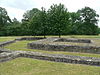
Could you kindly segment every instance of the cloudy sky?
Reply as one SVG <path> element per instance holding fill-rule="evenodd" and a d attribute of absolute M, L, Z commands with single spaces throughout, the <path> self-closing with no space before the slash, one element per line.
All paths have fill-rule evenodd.
<path fill-rule="evenodd" d="M 6 8 L 7 11 L 9 16 L 10 16 L 11 19 L 15 17 L 19 20 L 20 20 L 24 17 L 21 16 L 25 13 L 24 12 L 33 8 L 36 8 L 41 9 L 41 7 L 45 7 L 47 9 L 53 4 L 57 4 L 61 3 L 65 5 L 66 7 L 67 9 L 68 7 L 68 11 L 72 12 L 76 12 L 77 10 L 86 7 L 84 6 L 88 6 L 94 9 L 95 11 L 96 9 L 96 11 L 100 16 L 100 0 L 0 0 L 0 7 Z M 99 21 L 99 25 L 100 27 L 100 23 Z"/>

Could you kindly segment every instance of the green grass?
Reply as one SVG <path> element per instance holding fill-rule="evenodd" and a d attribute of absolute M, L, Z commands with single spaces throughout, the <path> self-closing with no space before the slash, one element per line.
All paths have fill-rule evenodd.
<path fill-rule="evenodd" d="M 27 58 L 18 58 L 7 62 L 1 63 L 0 64 L 0 75 L 100 75 L 100 67 L 92 66 L 85 65 L 75 64 L 61 63 L 53 62 L 38 60 Z"/>
<path fill-rule="evenodd" d="M 0 37 L 0 42 L 3 42 L 16 39 L 16 38 L 27 37 L 35 37 L 33 36 L 7 36 L 5 37 Z M 39 35 L 38 37 L 40 37 Z"/>
<path fill-rule="evenodd" d="M 65 35 L 67 36 L 63 35 L 60 37 L 71 38 L 100 38 L 100 35 Z M 16 38 L 25 37 L 35 37 L 33 36 L 7 36 L 5 37 L 0 37 L 0 42 L 2 42 L 12 40 Z M 45 36 L 48 37 L 59 37 L 57 36 Z M 44 37 L 42 36 L 35 36 L 38 37 Z"/>
<path fill-rule="evenodd" d="M 14 40 L 16 38 L 12 37 L 0 37 L 0 42 L 6 42 L 4 41 Z"/>
<path fill-rule="evenodd" d="M 53 54 L 60 54 L 71 55 L 82 56 L 95 57 L 100 57 L 100 55 L 98 54 L 84 53 L 75 52 L 71 52 L 57 51 L 49 51 L 41 50 L 31 49 L 27 49 L 27 43 L 33 42 L 31 41 L 20 41 L 9 45 L 8 45 L 5 47 L 6 49 L 15 50 L 28 51 L 40 52 L 44 53 Z"/>
<path fill-rule="evenodd" d="M 100 38 L 100 35 L 63 35 L 60 37 L 64 37 L 67 38 L 65 37 L 72 38 Z M 46 36 L 49 37 L 59 37 L 57 36 Z"/>
<path fill-rule="evenodd" d="M 46 61 L 33 59 L 27 58 L 18 58 L 16 59 L 2 63 L 0 63 L 0 75 L 100 75 L 100 67 L 94 66 L 83 65 L 77 64 L 75 64 L 61 63 Z M 64 54 L 71 55 L 84 56 L 95 57 L 99 57 L 100 59 L 100 55 L 98 54 L 81 53 L 71 52 L 55 51 L 47 51 L 39 50 L 31 49 L 27 49 L 27 43 L 31 42 L 33 41 L 20 41 L 15 43 L 14 43 L 6 46 L 5 48 L 13 50 L 17 50 L 28 51 L 40 52 L 52 54 Z M 2 37 L 1 36 L 0 41 L 12 40 L 16 38 L 17 37 Z M 87 38 L 99 38 L 100 36 L 73 36 L 76 38 L 82 38 L 80 37 Z M 74 37 L 72 36 L 66 36 L 69 37 Z M 62 37 L 67 37 L 65 36 L 64 36 Z"/>

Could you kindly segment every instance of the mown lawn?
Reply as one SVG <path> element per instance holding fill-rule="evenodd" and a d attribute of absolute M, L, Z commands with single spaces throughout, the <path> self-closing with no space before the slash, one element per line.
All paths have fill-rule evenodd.
<path fill-rule="evenodd" d="M 68 36 L 63 35 L 60 37 L 71 38 L 100 38 L 100 35 L 88 35 L 90 36 L 84 35 L 66 35 Z M 33 36 L 6 36 L 4 37 L 0 37 L 0 42 L 2 42 L 12 40 L 16 38 L 25 37 L 35 37 Z M 57 36 L 45 36 L 48 37 L 59 37 Z M 42 36 L 35 36 L 38 37 L 44 37 Z"/>
<path fill-rule="evenodd" d="M 82 56 L 95 57 L 100 57 L 100 54 L 96 54 L 86 53 L 72 52 L 68 52 L 60 51 L 47 51 L 43 50 L 29 49 L 27 47 L 27 43 L 33 42 L 31 41 L 18 41 L 18 42 L 8 45 L 5 47 L 6 49 L 15 50 L 28 51 L 40 52 L 44 53 L 55 54 L 62 54 L 71 55 Z"/>
<path fill-rule="evenodd" d="M 0 37 L 0 42 L 6 42 L 4 41 L 14 40 L 16 38 L 12 37 Z"/>
<path fill-rule="evenodd" d="M 0 63 L 0 75 L 100 75 L 100 67 L 92 66 L 85 65 L 75 64 L 61 63 L 53 62 L 38 60 L 27 58 L 16 58 L 18 59 L 14 59 L 14 60 L 2 63 Z"/>
<path fill-rule="evenodd" d="M 77 64 L 76 64 L 60 63 L 47 61 L 39 60 L 28 58 L 18 58 L 16 59 L 2 63 L 0 63 L 0 75 L 100 75 L 100 67 L 94 66 L 83 65 Z M 40 52 L 52 54 L 62 54 L 73 55 L 82 56 L 95 57 L 99 57 L 100 59 L 100 55 L 98 54 L 81 53 L 71 52 L 55 51 L 47 51 L 39 50 L 31 49 L 27 49 L 27 43 L 31 42 L 33 41 L 19 41 L 17 42 L 6 46 L 5 48 L 12 50 L 16 50 L 29 51 Z M 1 41 L 5 40 L 3 41 L 14 39 L 17 37 L 3 37 L 1 38 L 0 39 Z M 93 36 L 91 37 L 90 35 L 90 38 L 98 38 L 99 40 L 99 36 L 97 37 L 98 36 Z M 85 38 L 89 38 L 89 36 L 84 36 L 84 38 L 87 37 Z M 81 36 L 74 36 L 77 37 L 83 37 Z M 69 37 L 71 36 L 66 36 Z M 64 35 L 63 37 L 65 37 Z"/>

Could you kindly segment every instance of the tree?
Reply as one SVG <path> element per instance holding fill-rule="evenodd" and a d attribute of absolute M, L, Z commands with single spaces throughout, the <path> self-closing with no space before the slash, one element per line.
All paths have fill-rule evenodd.
<path fill-rule="evenodd" d="M 80 15 L 82 22 L 82 23 L 79 29 L 80 29 L 81 32 L 79 33 L 92 35 L 94 34 L 97 34 L 98 26 L 97 27 L 98 19 L 99 15 L 95 13 L 97 12 L 96 11 L 89 7 L 85 7 L 85 8 L 80 9 L 82 10 L 78 10 L 78 12 Z"/>
<path fill-rule="evenodd" d="M 51 28 L 53 32 L 58 33 L 60 39 L 61 35 L 61 34 L 69 32 L 69 13 L 63 4 L 58 4 L 60 5 L 55 4 L 53 5 L 52 5 L 48 11 L 49 23 L 51 25 L 50 29 Z"/>
<path fill-rule="evenodd" d="M 33 19 L 30 20 L 30 24 L 29 28 L 31 31 L 31 35 L 35 35 L 33 36 L 40 34 L 41 32 L 40 17 L 40 13 L 39 15 L 40 11 L 38 14 L 31 18 Z"/>
<path fill-rule="evenodd" d="M 21 31 L 22 33 L 21 28 L 21 24 L 15 17 L 13 20 L 12 18 L 12 23 L 6 26 L 5 26 L 4 30 L 5 28 L 5 35 L 11 35 L 9 36 L 16 35 L 14 36 L 21 35 Z"/>
<path fill-rule="evenodd" d="M 19 24 L 20 23 L 15 17 L 13 20 L 12 18 L 12 23 L 15 24 Z"/>
<path fill-rule="evenodd" d="M 33 16 L 31 21 L 30 22 L 30 27 L 32 31 L 32 34 L 33 32 L 35 36 L 37 34 L 40 35 L 38 34 L 44 35 L 44 39 L 45 38 L 47 37 L 45 36 L 47 31 L 47 26 L 48 28 L 47 23 L 47 14 L 45 10 L 46 9 L 42 7 L 41 10 L 42 8 L 42 10 Z"/>
<path fill-rule="evenodd" d="M 32 17 L 33 17 L 38 14 L 39 11 L 40 13 L 40 10 L 36 8 L 31 9 L 33 10 L 29 10 L 24 13 L 23 18 L 25 19 L 22 19 L 28 21 L 32 19 Z"/>
<path fill-rule="evenodd" d="M 10 22 L 11 24 L 11 19 L 9 17 L 5 8 L 0 7 L 0 35 L 4 35 L 4 28 L 7 24 L 8 26 Z"/>
<path fill-rule="evenodd" d="M 23 30 L 26 31 L 22 34 L 26 33 L 28 36 L 28 34 L 31 35 L 29 34 L 36 36 L 34 35 L 38 34 L 38 30 L 37 32 L 38 28 L 37 30 L 38 24 L 38 18 L 40 11 L 39 9 L 35 8 L 31 9 L 33 10 L 29 10 L 25 13 L 24 13 L 22 21 L 22 25 L 21 25 Z M 23 29 L 26 28 L 26 30 Z"/>
<path fill-rule="evenodd" d="M 39 16 L 40 20 L 40 23 L 42 32 L 44 36 L 45 39 L 47 37 L 45 36 L 47 31 L 46 31 L 48 27 L 47 24 L 47 14 L 45 8 L 42 7 L 41 9 L 43 10 L 40 12 L 40 18 Z"/>
<path fill-rule="evenodd" d="M 21 25 L 21 32 L 22 30 L 21 34 L 24 35 L 31 35 L 30 24 L 31 23 L 27 21 L 23 21 Z"/>
<path fill-rule="evenodd" d="M 5 8 L 0 7 L 0 26 L 4 26 L 3 25 L 7 24 L 8 21 L 11 22 L 11 19 L 9 17 Z"/>
<path fill-rule="evenodd" d="M 79 26 L 80 24 L 81 26 L 81 18 L 79 13 L 75 12 L 71 12 L 70 15 L 70 23 L 71 27 L 70 34 L 79 34 L 78 30 Z"/>

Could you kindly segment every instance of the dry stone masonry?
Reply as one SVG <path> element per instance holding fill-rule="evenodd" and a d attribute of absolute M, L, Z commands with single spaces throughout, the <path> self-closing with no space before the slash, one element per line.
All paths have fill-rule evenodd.
<path fill-rule="evenodd" d="M 46 39 L 42 37 L 21 37 L 23 38 L 18 38 L 14 40 L 20 41 L 27 40 L 35 40 Z"/>
<path fill-rule="evenodd" d="M 71 42 L 84 43 L 92 43 L 92 41 L 87 39 L 81 39 L 69 38 L 65 39 L 67 38 L 61 38 L 55 41 L 56 42 Z"/>
<path fill-rule="evenodd" d="M 15 40 L 11 40 L 11 41 L 2 42 L 0 43 L 0 47 L 2 47 L 9 44 L 17 42 Z"/>
<path fill-rule="evenodd" d="M 27 46 L 28 48 L 33 49 L 50 50 L 48 51 L 62 51 L 77 52 L 91 53 L 95 53 L 99 54 L 100 52 L 100 47 L 95 46 L 94 47 L 92 43 L 94 43 L 90 40 L 82 39 L 72 39 L 58 38 L 48 38 L 46 39 L 40 40 L 32 42 L 33 43 L 28 43 Z M 86 43 L 85 47 L 84 45 L 72 45 L 72 43 L 71 44 L 68 44 L 60 43 L 61 41 L 64 42 L 64 41 L 67 42 L 65 41 L 69 42 L 73 42 L 73 43 L 77 42 L 78 42 L 78 44 L 82 43 Z M 60 42 L 58 42 L 59 40 Z"/>
<path fill-rule="evenodd" d="M 91 57 L 77 56 L 68 55 L 56 54 L 49 54 L 36 52 L 26 51 L 14 51 L 2 49 L 2 46 L 5 46 L 11 43 L 15 43 L 16 41 L 29 40 L 37 40 L 39 41 L 35 41 L 31 43 L 29 43 L 27 44 L 28 48 L 35 49 L 50 50 L 56 50 L 54 51 L 58 50 L 63 51 L 80 52 L 96 53 L 100 53 L 100 47 L 96 47 L 91 45 L 92 46 L 84 46 L 70 45 L 62 44 L 59 42 L 72 42 L 87 43 L 91 43 L 89 44 L 94 43 L 90 41 L 92 40 L 77 39 L 73 39 L 57 38 L 46 38 L 48 39 L 40 38 L 35 38 L 31 37 L 27 38 L 26 37 L 24 38 L 20 38 L 10 41 L 0 43 L 0 62 L 4 62 L 7 61 L 20 57 L 30 58 L 42 60 L 46 60 L 50 61 L 59 62 L 69 63 L 78 64 L 82 64 L 91 65 L 100 66 L 100 58 Z M 58 41 L 59 43 L 57 43 Z"/>
<path fill-rule="evenodd" d="M 17 38 L 14 40 L 7 41 L 3 42 L 0 42 L 0 47 L 3 47 L 12 43 L 15 43 L 17 41 L 30 40 L 36 40 L 45 39 L 42 37 L 23 37 L 21 38 Z"/>
<path fill-rule="evenodd" d="M 36 52 L 24 51 L 11 51 L 13 52 L 7 51 L 9 52 L 4 52 L 0 53 L 0 62 L 4 62 L 10 60 L 20 57 L 32 58 L 33 59 L 45 60 L 57 62 L 71 63 L 76 64 L 82 64 L 91 65 L 100 66 L 100 58 L 91 57 L 77 56 L 68 55 L 56 54 L 48 54 Z"/>

